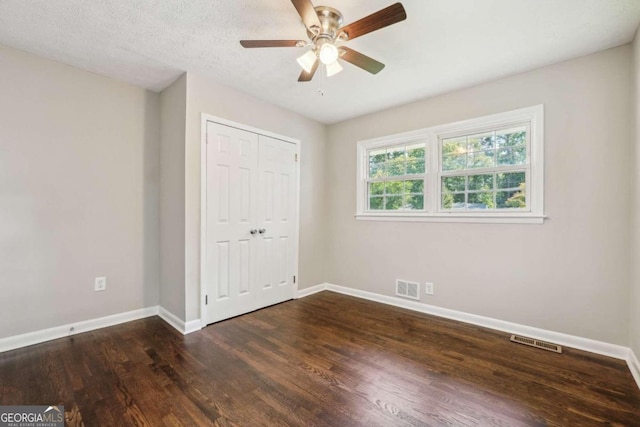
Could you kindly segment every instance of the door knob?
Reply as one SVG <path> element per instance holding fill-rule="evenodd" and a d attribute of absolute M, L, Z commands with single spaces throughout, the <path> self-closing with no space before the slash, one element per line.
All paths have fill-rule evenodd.
<path fill-rule="evenodd" d="M 250 232 L 251 235 L 255 235 L 258 231 L 257 229 L 251 229 Z"/>
<path fill-rule="evenodd" d="M 266 231 L 266 229 L 262 228 L 257 231 L 261 234 L 264 234 Z"/>

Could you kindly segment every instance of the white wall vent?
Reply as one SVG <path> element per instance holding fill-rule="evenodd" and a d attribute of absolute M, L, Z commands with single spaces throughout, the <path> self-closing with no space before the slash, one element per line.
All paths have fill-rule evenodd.
<path fill-rule="evenodd" d="M 562 353 L 562 347 L 559 345 L 546 342 L 531 338 L 516 335 L 512 335 L 510 340 L 513 342 L 522 344 L 558 353 Z"/>
<path fill-rule="evenodd" d="M 413 282 L 404 280 L 396 279 L 396 295 L 403 297 L 419 300 L 420 290 L 420 284 L 417 282 Z"/>

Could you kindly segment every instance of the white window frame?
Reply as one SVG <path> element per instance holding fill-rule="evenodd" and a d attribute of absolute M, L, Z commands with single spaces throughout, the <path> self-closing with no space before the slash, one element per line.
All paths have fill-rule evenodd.
<path fill-rule="evenodd" d="M 543 205 L 544 177 L 544 109 L 543 104 L 525 108 L 448 124 L 435 126 L 393 135 L 361 141 L 357 142 L 357 186 L 356 220 L 395 221 L 458 222 L 501 223 L 519 223 L 542 224 L 545 218 Z M 440 210 L 441 196 L 440 152 L 442 139 L 519 125 L 527 125 L 529 131 L 527 137 L 527 156 L 530 162 L 522 168 L 526 170 L 526 198 L 529 208 L 509 210 L 505 209 L 485 210 Z M 424 210 L 415 212 L 403 211 L 369 211 L 367 198 L 368 150 L 413 143 L 426 142 L 425 161 L 426 168 Z"/>

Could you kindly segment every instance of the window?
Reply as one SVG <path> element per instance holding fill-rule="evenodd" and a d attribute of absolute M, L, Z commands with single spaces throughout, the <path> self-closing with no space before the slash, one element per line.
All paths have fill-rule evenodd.
<path fill-rule="evenodd" d="M 425 156 L 425 143 L 415 144 L 368 150 L 369 173 L 367 178 L 368 198 L 368 209 L 372 211 L 411 211 L 424 209 Z"/>
<path fill-rule="evenodd" d="M 520 222 L 543 223 L 543 106 L 537 106 L 519 110 L 372 140 L 358 142 L 358 219 L 441 221 L 503 222 Z"/>
<path fill-rule="evenodd" d="M 441 210 L 471 210 L 475 209 L 496 210 L 527 210 L 526 177 L 528 173 L 527 148 L 530 133 L 528 123 L 516 127 L 475 134 L 444 138 L 440 139 L 440 160 Z"/>

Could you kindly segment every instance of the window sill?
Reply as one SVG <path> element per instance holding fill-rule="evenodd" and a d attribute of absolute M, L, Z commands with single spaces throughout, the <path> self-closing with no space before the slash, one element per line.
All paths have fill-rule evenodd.
<path fill-rule="evenodd" d="M 371 221 L 421 222 L 446 222 L 469 223 L 492 223 L 515 224 L 543 224 L 547 217 L 543 215 L 527 214 L 483 214 L 459 214 L 455 213 L 449 214 L 445 213 L 431 214 L 427 214 L 421 213 L 417 214 L 405 213 L 392 214 L 384 213 L 364 213 L 355 215 L 356 220 Z"/>

